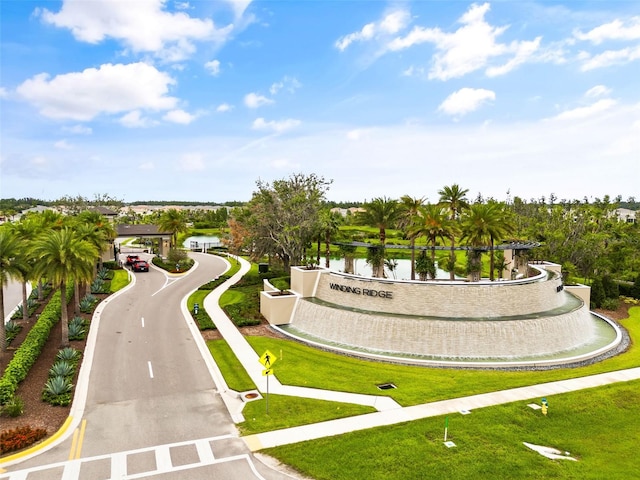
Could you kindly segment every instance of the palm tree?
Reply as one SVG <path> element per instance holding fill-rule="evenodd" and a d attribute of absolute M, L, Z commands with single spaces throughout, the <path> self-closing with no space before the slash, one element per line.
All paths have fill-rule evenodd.
<path fill-rule="evenodd" d="M 319 243 L 322 236 L 323 238 L 325 246 L 325 267 L 330 268 L 330 246 L 332 237 L 339 231 L 339 227 L 342 221 L 342 216 L 338 213 L 332 212 L 329 209 L 321 210 L 320 217 L 320 234 L 318 238 Z M 319 253 L 318 255 L 318 265 L 319 263 Z M 318 253 L 320 248 L 318 245 Z"/>
<path fill-rule="evenodd" d="M 35 265 L 37 259 L 28 254 L 28 250 L 36 237 L 40 229 L 39 223 L 32 218 L 34 217 L 28 217 L 22 221 L 11 225 L 11 230 L 18 239 L 22 246 L 21 255 L 23 260 L 20 269 L 21 273 L 20 278 L 22 285 L 22 305 L 23 321 L 27 321 L 29 316 L 28 307 L 27 284 L 34 279 L 33 273 Z"/>
<path fill-rule="evenodd" d="M 364 211 L 359 212 L 359 219 L 363 224 L 377 227 L 379 231 L 379 235 L 380 245 L 383 250 L 382 256 L 378 252 L 374 256 L 376 264 L 372 264 L 373 274 L 374 277 L 382 277 L 384 273 L 384 246 L 386 242 L 386 229 L 392 227 L 399 218 L 401 211 L 397 201 L 386 197 L 378 197 L 369 202 L 364 204 Z"/>
<path fill-rule="evenodd" d="M 179 233 L 189 231 L 183 213 L 175 209 L 169 209 L 162 213 L 158 219 L 158 225 L 160 229 L 166 232 L 170 232 L 172 235 L 173 248 L 177 248 L 177 238 Z"/>
<path fill-rule="evenodd" d="M 490 281 L 494 280 L 495 263 L 494 248 L 496 240 L 500 240 L 507 234 L 512 232 L 514 228 L 507 216 L 505 209 L 498 202 L 490 202 L 486 204 L 480 203 L 472 205 L 462 220 L 463 234 L 463 238 L 466 238 L 471 246 L 477 247 L 484 246 L 489 246 L 490 254 Z"/>
<path fill-rule="evenodd" d="M 449 218 L 454 221 L 457 221 L 461 212 L 469 207 L 468 201 L 465 195 L 468 193 L 468 189 L 461 189 L 456 183 L 451 186 L 446 186 L 437 193 L 440 195 L 439 204 L 448 208 L 450 212 Z M 451 250 L 449 264 L 450 279 L 454 281 L 454 269 L 456 257 L 455 254 L 455 233 L 449 236 L 451 244 Z M 450 229 L 450 233 L 454 233 L 455 228 L 451 227 Z"/>
<path fill-rule="evenodd" d="M 68 332 L 68 317 L 66 303 L 66 289 L 69 281 L 82 281 L 91 280 L 93 273 L 93 264 L 97 254 L 96 248 L 87 241 L 81 239 L 69 226 L 59 230 L 54 230 L 38 238 L 34 243 L 32 253 L 39 261 L 36 267 L 36 272 L 42 274 L 51 280 L 52 284 L 59 287 L 61 295 L 61 311 L 62 333 L 61 345 L 65 347 L 69 345 Z"/>
<path fill-rule="evenodd" d="M 94 245 L 98 251 L 98 257 L 97 262 L 98 268 L 102 268 L 102 253 L 106 251 L 113 242 L 117 235 L 116 231 L 112 223 L 106 219 L 103 215 L 96 211 L 83 211 L 76 218 L 76 223 L 80 229 L 79 232 L 84 238 Z"/>
<path fill-rule="evenodd" d="M 6 351 L 5 313 L 4 302 L 4 287 L 8 282 L 10 278 L 17 279 L 22 279 L 22 264 L 23 258 L 21 254 L 23 248 L 17 236 L 7 228 L 0 228 L 0 323 L 2 324 L 0 330 L 0 348 L 2 352 Z"/>
<path fill-rule="evenodd" d="M 416 237 L 425 236 L 427 239 L 427 244 L 431 246 L 431 261 L 435 266 L 435 249 L 438 239 L 448 238 L 448 232 L 453 222 L 449 221 L 442 207 L 436 204 L 428 204 L 421 207 L 420 212 L 419 223 L 414 226 L 413 234 Z M 431 276 L 435 279 L 435 274 Z"/>
<path fill-rule="evenodd" d="M 413 234 L 415 224 L 419 217 L 420 213 L 420 209 L 426 200 L 424 197 L 420 198 L 414 198 L 408 195 L 401 196 L 402 222 L 402 226 L 408 229 L 408 233 L 411 249 L 411 280 L 415 280 L 415 242 L 417 235 Z"/>

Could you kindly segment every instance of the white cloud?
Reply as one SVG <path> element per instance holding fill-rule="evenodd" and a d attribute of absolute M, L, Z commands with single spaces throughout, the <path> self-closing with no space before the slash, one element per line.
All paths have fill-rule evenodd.
<path fill-rule="evenodd" d="M 276 95 L 280 90 L 284 89 L 290 93 L 294 93 L 297 89 L 301 88 L 302 84 L 294 77 L 284 76 L 282 80 L 278 82 L 273 83 L 270 88 L 271 95 Z"/>
<path fill-rule="evenodd" d="M 62 130 L 68 133 L 79 135 L 91 135 L 93 132 L 91 128 L 83 125 L 77 125 L 73 126 L 68 126 L 62 127 Z"/>
<path fill-rule="evenodd" d="M 231 111 L 234 107 L 231 105 L 227 103 L 221 103 L 216 109 L 217 112 L 226 112 Z"/>
<path fill-rule="evenodd" d="M 237 18 L 242 17 L 248 6 L 251 4 L 252 0 L 226 0 L 232 7 Z"/>
<path fill-rule="evenodd" d="M 417 26 L 404 37 L 398 37 L 389 42 L 386 48 L 390 51 L 400 51 L 425 42 L 433 43 L 438 52 L 434 55 L 432 68 L 429 73 L 429 79 L 447 80 L 464 76 L 469 73 L 487 66 L 491 59 L 506 56 L 512 56 L 509 60 L 501 66 L 488 69 L 486 74 L 493 76 L 504 74 L 528 60 L 539 48 L 540 38 L 530 41 L 514 41 L 509 44 L 498 43 L 497 38 L 505 32 L 508 26 L 498 27 L 492 26 L 485 21 L 484 17 L 490 8 L 489 2 L 481 5 L 472 4 L 469 10 L 458 20 L 462 25 L 459 29 L 452 33 L 443 32 L 440 28 L 428 28 Z"/>
<path fill-rule="evenodd" d="M 274 100 L 268 98 L 264 96 L 254 93 L 250 93 L 244 96 L 244 104 L 249 108 L 255 109 L 265 105 L 267 105 L 275 103 Z"/>
<path fill-rule="evenodd" d="M 189 153 L 181 156 L 178 167 L 180 170 L 189 172 L 200 171 L 205 170 L 205 165 L 202 154 L 198 153 Z"/>
<path fill-rule="evenodd" d="M 408 11 L 400 9 L 386 14 L 380 21 L 369 23 L 363 26 L 361 30 L 341 37 L 334 44 L 336 48 L 343 51 L 350 46 L 353 42 L 366 41 L 395 34 L 406 27 L 410 19 L 410 15 Z"/>
<path fill-rule="evenodd" d="M 640 59 L 640 45 L 618 50 L 609 50 L 593 56 L 585 52 L 581 52 L 578 58 L 584 61 L 581 67 L 581 71 L 587 71 L 599 68 L 609 67 L 615 65 L 621 65 Z"/>
<path fill-rule="evenodd" d="M 190 6 L 189 2 L 178 2 L 178 0 L 175 4 L 176 9 L 181 10 L 187 10 L 191 9 L 191 4 Z"/>
<path fill-rule="evenodd" d="M 447 97 L 437 109 L 447 114 L 454 116 L 460 116 L 475 111 L 488 101 L 496 100 L 495 92 L 484 89 L 462 88 Z"/>
<path fill-rule="evenodd" d="M 585 94 L 585 97 L 592 98 L 602 96 L 607 96 L 611 93 L 611 89 L 603 85 L 597 85 L 588 90 Z"/>
<path fill-rule="evenodd" d="M 369 131 L 365 129 L 359 128 L 360 129 L 355 129 L 348 131 L 346 135 L 348 139 L 354 141 L 358 141 L 363 139 L 367 137 Z"/>
<path fill-rule="evenodd" d="M 213 61 L 206 62 L 204 66 L 207 71 L 213 76 L 218 76 L 220 72 L 220 61 L 216 60 L 211 60 Z"/>
<path fill-rule="evenodd" d="M 2 87 L 0 87 L 0 98 L 6 98 L 8 96 L 8 92 L 7 92 L 6 88 Z"/>
<path fill-rule="evenodd" d="M 35 11 L 45 22 L 71 31 L 76 40 L 96 44 L 110 38 L 123 42 L 126 46 L 136 53 L 151 52 L 174 61 L 192 54 L 196 50 L 192 41 L 214 41 L 223 42 L 233 29 L 232 25 L 217 30 L 211 19 L 193 18 L 183 11 L 172 13 L 165 10 L 166 0 L 151 0 L 128 2 L 105 0 L 65 0 L 59 12 L 55 13 L 45 9 Z"/>
<path fill-rule="evenodd" d="M 17 91 L 20 95 L 39 109 L 42 115 L 52 118 L 88 121 L 100 114 L 113 114 L 137 109 L 160 110 L 168 110 L 173 108 L 177 102 L 176 98 L 168 96 L 169 86 L 175 84 L 174 80 L 168 75 L 145 63 L 131 64 L 104 64 L 99 69 L 89 68 L 81 72 L 68 73 L 51 78 L 48 74 L 43 73 L 35 76 L 18 86 Z"/>
<path fill-rule="evenodd" d="M 629 19 L 626 25 L 622 20 L 617 19 L 611 22 L 598 26 L 587 32 L 583 33 L 579 30 L 574 31 L 575 38 L 584 41 L 589 41 L 596 45 L 608 40 L 633 40 L 640 39 L 640 16 L 636 16 Z"/>
<path fill-rule="evenodd" d="M 300 125 L 300 121 L 296 119 L 288 119 L 280 121 L 267 121 L 263 118 L 258 118 L 252 123 L 252 128 L 256 130 L 271 130 L 277 133 L 281 133 L 296 127 Z"/>
<path fill-rule="evenodd" d="M 402 72 L 402 76 L 406 76 L 410 77 L 417 76 L 421 77 L 425 75 L 425 71 L 423 67 L 417 67 L 412 65 L 403 71 Z"/>
<path fill-rule="evenodd" d="M 612 99 L 602 99 L 588 106 L 577 108 L 565 111 L 553 118 L 557 120 L 579 120 L 591 117 L 610 109 L 618 103 Z"/>
<path fill-rule="evenodd" d="M 142 116 L 141 112 L 137 109 L 126 114 L 119 119 L 119 123 L 124 126 L 128 128 L 144 128 L 149 127 L 154 125 L 154 123 L 151 119 Z"/>
<path fill-rule="evenodd" d="M 65 150 L 72 150 L 74 147 L 70 144 L 69 144 L 67 140 L 63 139 L 58 141 L 54 143 L 54 147 L 58 149 Z"/>
<path fill-rule="evenodd" d="M 163 116 L 163 120 L 171 122 L 180 124 L 187 125 L 194 121 L 197 117 L 183 110 L 179 109 L 177 110 L 173 110 L 167 113 Z"/>

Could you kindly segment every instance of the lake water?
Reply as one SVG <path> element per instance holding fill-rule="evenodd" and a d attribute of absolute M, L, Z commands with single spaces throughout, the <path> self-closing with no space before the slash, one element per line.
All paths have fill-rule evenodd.
<path fill-rule="evenodd" d="M 385 266 L 385 273 L 388 279 L 411 280 L 411 261 L 408 259 L 399 259 L 394 261 L 397 263 L 392 272 Z M 371 267 L 364 258 L 354 259 L 354 274 L 371 277 L 372 271 Z M 344 259 L 330 259 L 330 269 L 342 272 L 344 271 Z M 443 279 L 449 279 L 449 273 L 441 269 L 437 269 L 436 274 L 436 278 Z M 325 265 L 325 260 L 322 256 L 319 266 L 324 267 Z M 416 273 L 416 280 L 418 277 Z"/>
<path fill-rule="evenodd" d="M 222 245 L 218 236 L 191 236 L 186 239 L 183 243 L 183 248 L 189 249 L 193 247 L 196 248 L 202 248 L 204 244 L 208 247 L 216 246 L 220 246 Z"/>

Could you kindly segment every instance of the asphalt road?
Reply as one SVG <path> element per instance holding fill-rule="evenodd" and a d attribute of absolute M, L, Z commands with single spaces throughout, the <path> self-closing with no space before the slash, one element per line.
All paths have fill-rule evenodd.
<path fill-rule="evenodd" d="M 35 457 L 5 469 L 0 478 L 13 480 L 43 478 L 50 480 L 155 478 L 160 479 L 291 479 L 287 475 L 269 468 L 256 459 L 238 437 L 236 429 L 197 347 L 180 305 L 194 289 L 224 272 L 228 265 L 219 257 L 203 254 L 192 254 L 199 266 L 186 274 L 172 275 L 154 267 L 148 272 L 134 273 L 136 282 L 132 288 L 111 300 L 101 313 L 86 402 L 82 422 L 68 438 L 55 447 Z"/>

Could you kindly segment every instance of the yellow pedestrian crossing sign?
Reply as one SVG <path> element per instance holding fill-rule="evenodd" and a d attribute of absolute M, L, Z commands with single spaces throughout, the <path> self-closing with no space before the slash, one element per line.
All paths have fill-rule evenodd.
<path fill-rule="evenodd" d="M 269 350 L 266 350 L 262 355 L 259 360 L 260 362 L 266 369 L 270 369 L 272 365 L 276 362 L 277 358 L 276 356 L 272 354 Z"/>
<path fill-rule="evenodd" d="M 273 369 L 271 368 L 267 368 L 262 371 L 262 375 L 265 376 L 273 375 Z"/>

